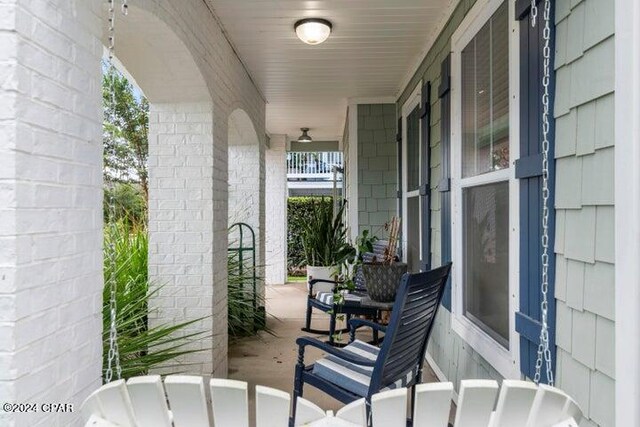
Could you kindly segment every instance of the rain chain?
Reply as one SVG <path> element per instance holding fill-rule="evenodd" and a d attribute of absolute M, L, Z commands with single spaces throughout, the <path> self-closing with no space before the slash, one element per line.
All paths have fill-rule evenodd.
<path fill-rule="evenodd" d="M 117 338 L 117 304 L 116 300 L 117 284 L 117 278 L 115 254 L 115 243 L 112 239 L 108 252 L 109 256 L 110 269 L 109 286 L 110 298 L 109 303 L 110 317 L 109 340 L 109 348 L 107 358 L 107 367 L 105 373 L 105 379 L 106 383 L 112 382 L 115 370 L 116 379 L 120 379 L 122 374 Z M 115 5 L 115 0 L 108 0 L 109 4 L 109 15 L 108 60 L 109 68 L 113 67 L 112 63 L 115 47 L 115 20 L 116 16 Z M 116 226 L 114 221 L 115 217 L 115 203 L 113 191 L 109 199 L 109 215 L 112 228 Z M 111 119 L 112 124 L 115 123 L 115 81 L 112 81 L 111 88 L 111 100 L 112 104 Z M 128 7 L 127 0 L 122 0 L 121 13 L 126 16 L 128 12 Z M 115 141 L 115 129 L 112 128 L 112 137 Z M 115 75 L 112 72 L 112 78 L 115 79 Z"/>
<path fill-rule="evenodd" d="M 541 329 L 535 369 L 534 382 L 540 384 L 542 364 L 546 364 L 547 381 L 549 385 L 554 385 L 549 337 L 548 322 L 549 249 L 549 198 L 550 194 L 549 185 L 549 152 L 550 144 L 549 140 L 550 124 L 549 118 L 550 110 L 550 96 L 549 92 L 550 82 L 550 45 L 551 33 L 550 22 L 551 0 L 543 0 L 543 18 L 544 22 L 543 37 L 544 44 L 543 49 L 543 73 L 542 84 L 543 88 L 542 103 L 543 108 L 542 117 L 542 197 L 543 201 L 542 218 L 542 253 L 541 257 L 542 271 L 541 292 L 542 296 L 541 307 Z M 532 0 L 531 7 L 531 18 L 532 26 L 535 27 L 538 13 L 537 0 Z"/>

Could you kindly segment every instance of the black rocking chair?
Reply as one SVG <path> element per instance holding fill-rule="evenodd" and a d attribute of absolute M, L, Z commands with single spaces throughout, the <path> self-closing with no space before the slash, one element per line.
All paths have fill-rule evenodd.
<path fill-rule="evenodd" d="M 298 362 L 295 369 L 293 411 L 291 423 L 295 422 L 297 397 L 303 395 L 303 385 L 307 383 L 323 391 L 343 403 L 348 403 L 364 397 L 367 403 L 368 419 L 371 395 L 384 390 L 402 387 L 411 387 L 421 381 L 424 359 L 428 340 L 451 268 L 450 263 L 428 272 L 404 275 L 393 306 L 391 319 L 387 327 L 361 319 L 350 319 L 352 342 L 342 350 L 310 337 L 301 337 L 296 340 L 299 347 Z M 365 326 L 385 333 L 385 338 L 381 348 L 354 339 L 357 327 Z M 310 365 L 304 365 L 304 353 L 307 346 L 315 347 L 325 352 L 327 356 Z"/>
<path fill-rule="evenodd" d="M 307 307 L 306 312 L 305 326 L 301 328 L 302 331 L 315 334 L 328 335 L 330 344 L 335 344 L 334 339 L 335 334 L 339 332 L 349 332 L 349 327 L 344 329 L 336 330 L 336 315 L 344 314 L 348 325 L 352 315 L 365 316 L 377 321 L 380 315 L 380 309 L 349 304 L 334 304 L 334 296 L 340 283 L 338 282 L 322 279 L 311 279 L 308 283 Z M 314 308 L 330 315 L 330 324 L 328 330 L 318 329 L 312 328 L 312 312 Z M 363 254 L 363 263 L 369 263 L 375 261 L 384 255 L 384 251 L 387 246 L 387 241 L 380 240 L 373 244 L 373 252 Z M 355 281 L 356 287 L 353 294 L 357 296 L 366 296 L 367 292 L 364 278 L 361 268 L 356 272 Z M 313 286 L 320 283 L 327 283 L 333 286 L 332 292 L 316 292 Z M 374 330 L 374 342 L 378 341 L 378 331 Z"/>

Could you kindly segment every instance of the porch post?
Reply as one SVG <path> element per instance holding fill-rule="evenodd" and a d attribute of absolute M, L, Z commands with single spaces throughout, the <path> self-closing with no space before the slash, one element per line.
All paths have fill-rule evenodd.
<path fill-rule="evenodd" d="M 616 425 L 640 425 L 640 338 L 640 224 L 640 121 L 640 4 L 635 0 L 615 0 L 615 9 L 615 194 L 615 322 L 615 361 L 616 383 L 615 387 L 616 401 Z"/>
<path fill-rule="evenodd" d="M 257 279 L 256 287 L 258 296 L 264 296 L 265 259 L 265 136 L 260 137 L 256 132 L 252 120 L 243 109 L 235 109 L 228 118 L 228 226 L 240 222 L 248 224 L 253 230 L 255 234 L 256 254 L 256 271 Z M 240 236 L 236 230 L 229 235 L 230 244 L 238 245 Z M 251 243 L 245 236 L 243 244 L 250 247 Z M 263 305 L 258 301 L 257 310 Z"/>
<path fill-rule="evenodd" d="M 213 159 L 213 111 L 210 103 L 180 103 L 176 104 L 151 104 L 149 122 L 149 274 L 151 283 L 164 287 L 151 301 L 150 306 L 158 309 L 149 316 L 150 327 L 168 323 L 175 324 L 203 317 L 209 317 L 191 325 L 180 333 L 204 332 L 207 338 L 195 340 L 188 348 L 207 350 L 182 357 L 181 362 L 189 363 L 189 373 L 209 375 L 217 369 L 217 361 L 226 361 L 226 324 L 212 320 L 215 305 L 220 310 L 227 306 L 214 300 L 213 250 L 214 246 Z M 215 237 L 227 239 L 225 235 Z"/>
<path fill-rule="evenodd" d="M 56 6 L 25 0 L 2 2 L 0 10 L 0 197 L 0 402 L 15 403 L 69 402 L 78 408 L 86 396 L 101 384 L 102 346 L 102 125 L 100 60 L 102 52 L 99 19 L 102 3 L 98 0 L 56 2 Z M 80 413 L 8 413 L 0 410 L 0 425 L 73 425 L 79 422 Z"/>
<path fill-rule="evenodd" d="M 270 145 L 265 155 L 266 170 L 265 187 L 266 197 L 265 204 L 266 216 L 270 220 L 265 224 L 266 250 L 266 265 L 265 280 L 267 285 L 286 283 L 287 277 L 287 177 L 286 154 L 286 135 L 272 135 L 270 139 Z"/>

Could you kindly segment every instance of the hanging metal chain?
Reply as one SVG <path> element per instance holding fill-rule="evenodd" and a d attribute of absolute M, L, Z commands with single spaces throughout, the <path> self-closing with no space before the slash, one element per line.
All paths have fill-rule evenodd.
<path fill-rule="evenodd" d="M 541 377 L 542 366 L 544 362 L 546 366 L 547 384 L 554 385 L 548 327 L 548 311 L 549 261 L 549 198 L 550 194 L 549 183 L 549 154 L 550 144 L 549 140 L 550 124 L 550 67 L 551 53 L 550 48 L 551 30 L 550 26 L 551 0 L 544 0 L 543 18 L 544 22 L 543 37 L 544 44 L 543 49 L 543 73 L 542 84 L 543 88 L 542 103 L 543 108 L 542 115 L 542 198 L 543 202 L 542 217 L 542 253 L 541 257 L 542 267 L 541 293 L 542 297 L 541 306 L 541 329 L 535 368 L 534 383 L 539 384 Z M 535 28 L 538 11 L 536 0 L 532 0 L 531 11 L 532 24 Z"/>
<path fill-rule="evenodd" d="M 538 13 L 537 2 L 537 0 L 532 0 L 531 3 L 531 12 L 530 12 L 532 27 L 535 27 Z"/>
<path fill-rule="evenodd" d="M 114 376 L 114 367 L 115 371 L 116 379 L 120 379 L 122 375 L 117 338 L 117 273 L 116 269 L 117 263 L 115 257 L 115 242 L 110 241 L 108 250 L 110 267 L 109 288 L 110 297 L 109 302 L 110 328 L 109 329 L 109 348 L 107 358 L 107 367 L 105 373 L 105 382 L 111 382 Z M 112 63 L 115 47 L 115 0 L 108 0 L 109 4 L 109 29 L 108 60 L 109 70 L 113 67 Z M 115 123 L 115 106 L 116 102 L 115 91 L 115 74 L 112 72 L 111 91 L 111 103 L 112 107 L 110 112 L 112 125 Z M 115 199 L 112 191 L 109 198 L 109 218 L 112 228 L 116 226 L 114 221 L 115 217 Z M 122 14 L 126 15 L 128 11 L 127 0 L 122 0 L 121 10 Z M 115 130 L 112 126 L 112 138 L 116 140 Z"/>

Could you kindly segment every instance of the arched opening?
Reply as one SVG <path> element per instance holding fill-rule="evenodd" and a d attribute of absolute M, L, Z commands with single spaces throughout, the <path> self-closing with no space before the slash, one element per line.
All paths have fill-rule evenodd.
<path fill-rule="evenodd" d="M 250 334 L 264 325 L 265 319 L 264 296 L 265 234 L 265 158 L 264 148 L 247 113 L 241 109 L 235 109 L 228 118 L 228 222 L 230 226 L 229 241 L 230 248 L 253 248 L 248 251 L 230 251 L 229 266 L 229 330 L 231 338 Z M 247 224 L 253 232 L 255 241 L 246 227 L 242 234 L 239 226 L 232 226 L 239 223 Z"/>
<path fill-rule="evenodd" d="M 116 23 L 116 56 L 151 102 L 157 104 L 182 102 L 211 102 L 210 92 L 191 51 L 171 27 L 154 14 L 134 4 L 129 6 L 129 11 L 125 18 L 118 15 Z M 104 37 L 108 37 L 108 32 L 104 31 Z M 103 43 L 107 46 L 107 40 L 103 38 Z"/>
<path fill-rule="evenodd" d="M 260 228 L 260 222 L 256 212 L 260 204 L 259 186 L 261 181 L 260 172 L 260 143 L 250 118 L 243 109 L 235 109 L 228 118 L 228 156 L 229 212 L 229 223 L 246 222 L 254 228 Z"/>
<path fill-rule="evenodd" d="M 126 17 L 117 16 L 116 64 L 130 80 L 139 86 L 149 102 L 148 159 L 148 281 L 151 294 L 149 301 L 148 328 L 193 322 L 173 334 L 183 336 L 202 333 L 179 349 L 196 351 L 172 359 L 152 370 L 165 373 L 176 371 L 175 364 L 181 364 L 180 372 L 226 375 L 226 348 L 215 343 L 226 342 L 225 305 L 226 289 L 214 289 L 215 275 L 224 275 L 224 268 L 213 268 L 224 263 L 224 259 L 216 261 L 214 239 L 226 239 L 226 234 L 214 237 L 214 217 L 227 214 L 213 203 L 213 108 L 209 89 L 191 51 L 171 27 L 156 15 L 132 4 Z M 169 364 L 174 368 L 161 368 Z"/>

